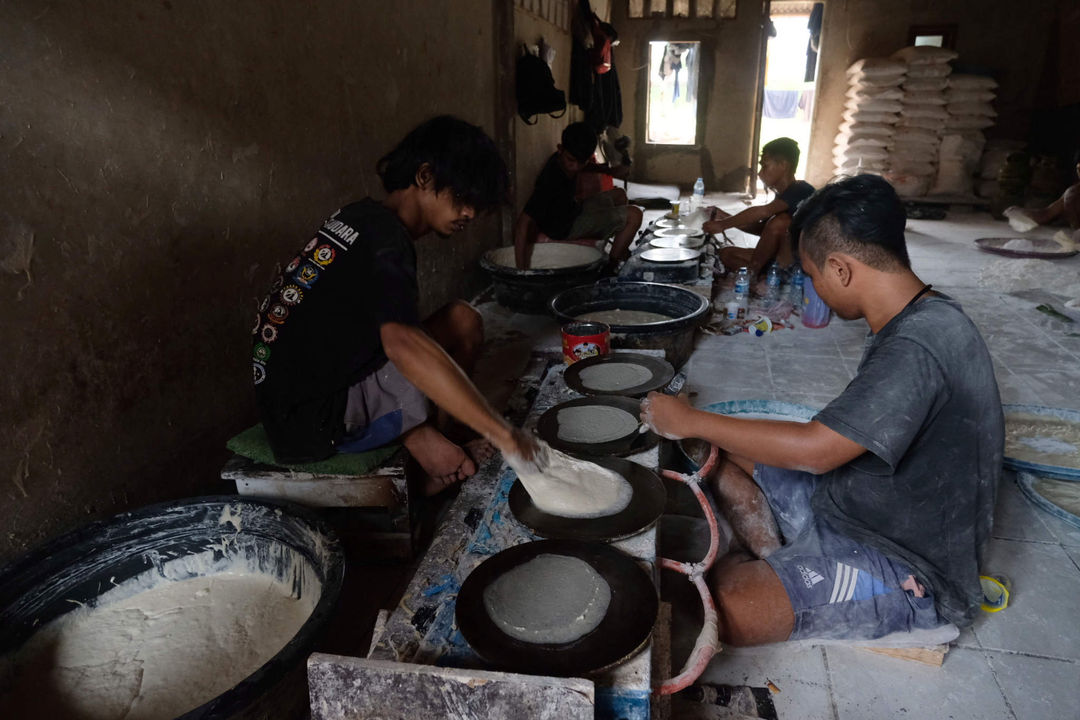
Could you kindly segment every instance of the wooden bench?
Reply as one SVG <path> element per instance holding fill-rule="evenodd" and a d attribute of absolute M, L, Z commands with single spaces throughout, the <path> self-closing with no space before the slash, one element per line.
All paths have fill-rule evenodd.
<path fill-rule="evenodd" d="M 376 468 L 363 474 L 309 472 L 261 463 L 234 453 L 221 470 L 221 478 L 234 482 L 239 495 L 286 500 L 321 510 L 321 513 L 340 535 L 348 548 L 368 559 L 411 560 L 417 548 L 419 529 L 419 496 L 409 478 L 413 474 L 407 453 L 402 448 Z"/>

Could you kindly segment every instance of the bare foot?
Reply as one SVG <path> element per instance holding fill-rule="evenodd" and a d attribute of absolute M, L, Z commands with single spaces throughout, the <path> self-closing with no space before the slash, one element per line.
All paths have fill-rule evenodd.
<path fill-rule="evenodd" d="M 477 438 L 464 443 L 464 451 L 470 456 L 478 467 L 480 466 L 497 453 L 497 449 L 487 440 L 482 438 Z"/>
<path fill-rule="evenodd" d="M 424 488 L 425 496 L 437 494 L 451 485 L 475 474 L 477 467 L 472 457 L 463 449 L 450 441 L 430 424 L 426 423 L 406 433 L 402 438 L 404 445 L 428 476 Z"/>

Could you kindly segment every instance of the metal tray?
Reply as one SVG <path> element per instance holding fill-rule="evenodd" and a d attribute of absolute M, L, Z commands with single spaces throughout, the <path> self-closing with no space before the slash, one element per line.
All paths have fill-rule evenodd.
<path fill-rule="evenodd" d="M 653 582 L 631 557 L 605 544 L 566 540 L 544 540 L 510 547 L 487 559 L 473 570 L 462 584 L 456 603 L 455 621 L 464 638 L 478 655 L 498 669 L 541 675 L 572 677 L 600 671 L 623 662 L 641 651 L 647 643 L 656 620 L 659 602 Z M 576 557 L 590 564 L 611 586 L 611 601 L 604 619 L 596 629 L 576 641 L 559 644 L 534 644 L 512 638 L 501 631 L 490 618 L 483 604 L 483 591 L 493 580 L 516 567 L 543 554 L 566 555 Z"/>
<path fill-rule="evenodd" d="M 1022 258 L 1057 259 L 1076 255 L 1080 249 L 1066 250 L 1058 243 L 1052 239 L 1044 238 L 989 237 L 976 239 L 975 244 L 982 250 L 1007 257 Z M 1004 244 L 1015 239 L 1022 239 L 1030 241 L 1034 248 L 1030 250 L 1019 250 L 1005 249 Z"/>
<path fill-rule="evenodd" d="M 549 514 L 535 507 L 528 492 L 519 480 L 514 483 L 509 493 L 508 502 L 512 513 L 520 522 L 541 537 L 590 541 L 614 541 L 635 535 L 651 527 L 663 512 L 666 501 L 666 494 L 662 480 L 653 472 L 641 465 L 619 458 L 589 458 L 595 463 L 618 473 L 630 483 L 633 493 L 630 503 L 618 513 L 608 516 L 592 518 L 574 518 Z"/>
<path fill-rule="evenodd" d="M 673 366 L 662 358 L 637 353 L 620 352 L 591 357 L 574 363 L 564 371 L 564 379 L 568 387 L 584 395 L 591 396 L 620 396 L 640 398 L 653 391 L 660 390 L 668 384 L 675 375 Z M 580 376 L 582 371 L 590 367 L 611 363 L 626 363 L 642 366 L 652 373 L 650 379 L 641 384 L 620 390 L 597 390 L 584 385 Z"/>

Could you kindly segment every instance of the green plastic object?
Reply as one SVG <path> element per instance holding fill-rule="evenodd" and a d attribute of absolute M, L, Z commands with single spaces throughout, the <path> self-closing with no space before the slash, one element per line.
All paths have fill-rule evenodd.
<path fill-rule="evenodd" d="M 297 464 L 282 464 L 275 461 L 265 430 L 261 424 L 256 424 L 227 441 L 226 446 L 232 452 L 260 463 L 294 470 L 320 474 L 361 475 L 366 474 L 380 466 L 400 449 L 400 445 L 396 443 L 361 453 L 342 453 L 318 462 Z"/>

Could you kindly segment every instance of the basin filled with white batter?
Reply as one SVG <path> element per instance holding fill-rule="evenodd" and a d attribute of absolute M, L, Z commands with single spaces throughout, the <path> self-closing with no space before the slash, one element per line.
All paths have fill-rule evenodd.
<path fill-rule="evenodd" d="M 147 508 L 91 526 L 53 542 L 0 571 L 0 717 L 125 719 L 250 717 L 266 710 L 274 717 L 301 717 L 306 710 L 305 659 L 328 618 L 340 590 L 343 559 L 337 542 L 316 517 L 296 506 L 230 497 L 196 499 Z"/>
<path fill-rule="evenodd" d="M 496 298 L 501 305 L 520 312 L 535 314 L 546 314 L 552 297 L 565 289 L 595 280 L 599 277 L 607 260 L 606 255 L 595 247 L 571 243 L 535 243 L 532 249 L 530 268 L 522 270 L 516 267 L 514 247 L 506 247 L 490 250 L 481 257 L 480 264 L 492 280 Z"/>
<path fill-rule="evenodd" d="M 564 323 L 585 319 L 595 319 L 607 323 L 611 329 L 611 347 L 627 349 L 661 349 L 665 351 L 665 358 L 676 370 L 688 359 L 693 347 L 694 334 L 699 326 L 708 319 L 710 303 L 708 298 L 678 286 L 659 283 L 628 281 L 602 281 L 589 285 L 582 285 L 562 291 L 551 300 L 551 308 L 557 319 Z"/>

